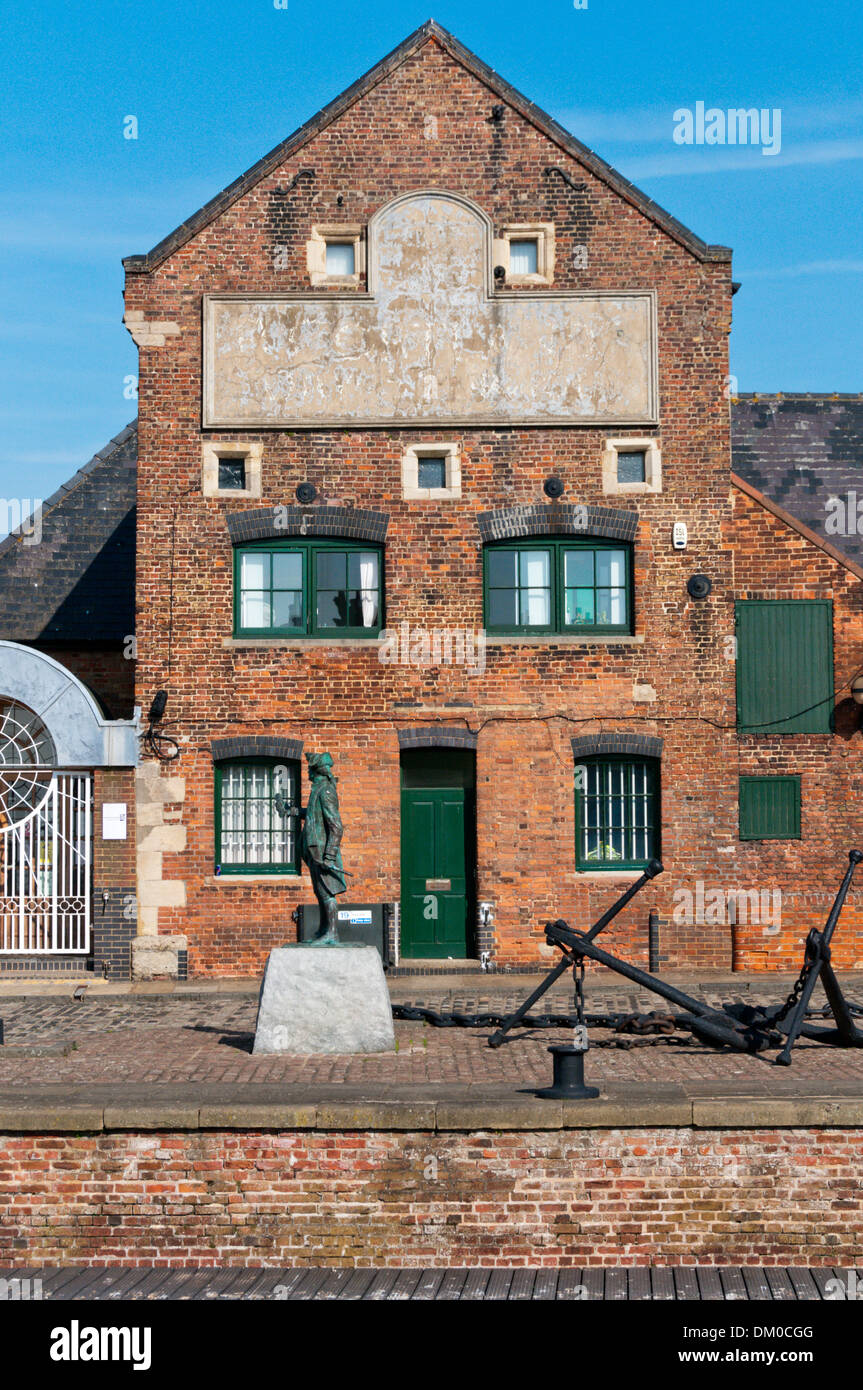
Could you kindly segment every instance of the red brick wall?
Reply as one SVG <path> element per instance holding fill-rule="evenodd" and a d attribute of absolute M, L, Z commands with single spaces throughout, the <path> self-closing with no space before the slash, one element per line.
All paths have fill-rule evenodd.
<path fill-rule="evenodd" d="M 863 1130 L 708 1131 L 637 1129 L 541 1133 L 194 1133 L 14 1136 L 0 1138 L 0 1268 L 68 1264 L 423 1266 L 577 1266 L 626 1264 L 855 1266 L 863 1257 Z"/>
<path fill-rule="evenodd" d="M 214 863 L 212 736 L 272 731 L 334 754 L 346 829 L 344 849 L 354 901 L 399 898 L 398 728 L 438 720 L 477 729 L 478 898 L 494 903 L 493 954 L 500 965 L 542 960 L 542 924 L 549 915 L 589 922 L 624 886 L 574 874 L 572 735 L 603 728 L 662 735 L 662 854 L 669 872 L 640 897 L 609 939 L 644 961 L 649 908 L 661 911 L 666 961 L 729 966 L 730 928 L 673 921 L 674 891 L 691 884 L 771 887 L 775 871 L 799 867 L 798 850 L 766 854 L 737 846 L 738 746 L 734 729 L 734 665 L 726 648 L 734 630 L 727 351 L 731 298 L 728 262 L 702 263 L 514 111 L 491 123 L 491 92 L 431 41 L 152 273 L 127 276 L 126 307 L 180 325 L 180 335 L 141 351 L 139 393 L 137 702 L 145 708 L 160 686 L 170 690 L 169 718 L 184 752 L 171 771 L 187 777 L 187 851 L 164 857 L 164 874 L 186 882 L 187 907 L 160 911 L 160 930 L 188 932 L 192 972 L 227 973 L 261 968 L 269 948 L 291 936 L 290 911 L 309 885 L 208 886 Z M 633 499 L 602 496 L 600 458 L 605 431 L 588 427 L 446 430 L 463 448 L 461 503 L 426 504 L 401 500 L 402 446 L 439 430 L 264 431 L 262 502 L 225 502 L 200 495 L 201 441 L 230 437 L 200 430 L 201 298 L 207 292 L 275 292 L 308 289 L 304 246 L 313 223 L 338 221 L 364 223 L 393 196 L 432 186 L 474 198 L 495 222 L 554 221 L 557 240 L 555 289 L 657 290 L 663 493 Z M 564 501 L 632 506 L 640 513 L 634 560 L 637 646 L 489 645 L 487 672 L 381 665 L 372 650 L 232 647 L 232 556 L 224 514 L 245 507 L 292 503 L 297 483 L 310 479 L 329 500 L 390 513 L 386 553 L 387 624 L 478 629 L 482 623 L 482 566 L 477 514 L 490 508 L 546 504 L 541 482 L 553 471 L 566 481 Z M 807 891 L 824 896 L 839 875 L 849 827 L 839 810 L 806 858 Z M 749 965 L 789 963 L 802 941 L 803 921 L 780 939 L 743 943 Z M 685 580 L 697 570 L 710 574 L 714 589 L 707 603 L 688 600 Z M 812 762 L 812 806 L 826 804 L 832 783 Z M 586 189 L 578 198 L 561 180 L 543 177 L 549 163 L 566 168 Z M 689 548 L 671 550 L 671 527 L 677 519 L 688 523 Z M 655 687 L 655 704 L 633 702 L 636 679 Z M 287 269 L 274 269 L 273 245 L 289 247 Z M 280 198 L 300 166 L 317 172 Z M 574 246 L 587 246 L 588 269 L 574 269 Z M 426 139 L 424 116 L 437 115 L 439 139 Z M 795 565 L 813 562 L 796 546 Z M 836 566 L 819 584 L 838 582 Z M 756 882 L 740 882 L 740 863 Z"/>
<path fill-rule="evenodd" d="M 734 489 L 732 518 L 736 597 L 743 599 L 831 599 L 833 603 L 834 643 L 835 731 L 834 735 L 756 735 L 738 739 L 737 755 L 740 774 L 799 774 L 801 778 L 801 841 L 738 842 L 733 861 L 742 881 L 778 883 L 783 891 L 782 933 L 768 938 L 754 931 L 741 931 L 742 961 L 749 969 L 794 964 L 809 926 L 823 924 L 847 863 L 847 849 L 863 847 L 863 772 L 860 761 L 860 712 L 850 696 L 849 683 L 863 665 L 863 581 L 742 492 Z M 863 882 L 859 880 L 847 900 L 833 946 L 839 964 L 859 968 L 863 960 Z"/>
<path fill-rule="evenodd" d="M 94 778 L 92 955 L 94 972 L 116 979 L 128 979 L 131 968 L 131 941 L 137 929 L 135 779 L 134 769 L 95 769 Z M 127 834 L 124 840 L 102 839 L 102 807 L 105 802 L 126 804 L 127 810 Z"/>
<path fill-rule="evenodd" d="M 125 657 L 123 648 L 115 645 L 97 646 L 58 646 L 49 642 L 35 643 L 28 644 L 44 652 L 72 672 L 91 690 L 103 707 L 109 719 L 126 719 L 132 717 L 134 702 L 134 661 Z"/>

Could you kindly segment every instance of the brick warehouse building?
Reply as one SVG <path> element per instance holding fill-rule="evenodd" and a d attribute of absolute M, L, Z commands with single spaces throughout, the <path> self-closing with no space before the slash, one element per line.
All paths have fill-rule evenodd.
<path fill-rule="evenodd" d="M 667 868 L 613 929 L 621 951 L 645 959 L 648 911 L 658 911 L 666 963 L 726 966 L 753 968 L 787 967 L 798 959 L 805 930 L 825 917 L 850 844 L 860 842 L 858 712 L 849 690 L 861 662 L 860 561 L 773 485 L 785 404 L 744 397 L 733 406 L 737 443 L 732 474 L 727 347 L 733 291 L 730 250 L 702 243 L 430 21 L 308 124 L 146 255 L 127 258 L 126 322 L 140 349 L 137 493 L 136 706 L 168 692 L 165 726 L 181 756 L 163 764 L 145 748 L 136 776 L 138 952 L 170 971 L 186 947 L 193 974 L 257 972 L 272 947 L 294 937 L 293 910 L 312 896 L 296 856 L 296 821 L 279 817 L 272 803 L 279 784 L 305 802 L 304 752 L 328 747 L 337 763 L 351 904 L 387 904 L 391 953 L 402 960 L 487 955 L 497 968 L 544 962 L 543 924 L 551 915 L 592 921 L 657 853 Z M 835 953 L 840 965 L 861 962 L 859 894 L 849 896 Z M 795 421 L 825 421 L 828 401 L 797 402 Z M 833 459 L 841 427 L 832 421 L 819 438 Z"/>

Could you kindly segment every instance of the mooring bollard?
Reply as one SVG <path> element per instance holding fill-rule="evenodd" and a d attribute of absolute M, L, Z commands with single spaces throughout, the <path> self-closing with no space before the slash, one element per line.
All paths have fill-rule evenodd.
<path fill-rule="evenodd" d="M 569 1045 L 561 1044 L 551 1046 L 547 1049 L 553 1058 L 553 1081 L 551 1087 L 539 1090 L 536 1094 L 543 1098 L 559 1098 L 580 1099 L 597 1098 L 600 1093 L 599 1088 L 585 1086 L 584 1073 L 584 1060 L 589 1047 L 586 1025 L 580 1024 L 573 1031 L 573 1043 Z"/>
<path fill-rule="evenodd" d="M 660 957 L 659 926 L 659 913 L 652 909 L 649 913 L 648 928 L 648 952 L 649 956 L 648 969 L 650 974 L 657 974 L 659 969 Z"/>

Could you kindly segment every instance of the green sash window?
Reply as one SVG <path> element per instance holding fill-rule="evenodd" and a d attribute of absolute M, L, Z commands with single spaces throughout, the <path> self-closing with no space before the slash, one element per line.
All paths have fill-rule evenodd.
<path fill-rule="evenodd" d="M 290 540 L 237 547 L 235 551 L 235 575 L 234 636 L 278 637 L 303 636 L 377 637 L 383 625 L 383 558 L 381 549 L 338 542 L 306 542 Z"/>
<path fill-rule="evenodd" d="M 632 631 L 631 566 L 630 547 L 621 543 L 556 539 L 488 546 L 484 552 L 485 625 L 488 632 L 515 633 L 577 633 L 628 634 Z"/>

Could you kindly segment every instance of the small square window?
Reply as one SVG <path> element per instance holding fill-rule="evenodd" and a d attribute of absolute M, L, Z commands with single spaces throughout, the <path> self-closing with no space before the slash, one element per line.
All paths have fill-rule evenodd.
<path fill-rule="evenodd" d="M 535 275 L 538 271 L 538 243 L 535 238 L 527 239 L 510 240 L 510 274 L 514 276 Z"/>
<path fill-rule="evenodd" d="M 326 275 L 333 277 L 348 277 L 355 275 L 355 242 L 341 242 L 329 241 L 326 243 L 325 260 Z"/>
<path fill-rule="evenodd" d="M 246 491 L 246 460 L 241 457 L 218 457 L 218 490 L 231 490 Z"/>
<path fill-rule="evenodd" d="M 767 776 L 740 776 L 739 781 L 739 839 L 744 840 L 781 839 L 801 839 L 801 780 L 799 775 L 771 775 Z"/>
<path fill-rule="evenodd" d="M 619 438 L 609 438 L 605 440 L 601 459 L 602 475 L 602 489 L 605 494 L 657 494 L 662 492 L 662 468 L 661 451 L 658 440 L 644 437 L 624 436 Z"/>
<path fill-rule="evenodd" d="M 402 482 L 403 496 L 409 500 L 436 502 L 455 500 L 461 497 L 461 462 L 459 448 L 456 442 L 421 441 L 407 447 L 402 456 Z"/>
<path fill-rule="evenodd" d="M 418 487 L 426 489 L 446 489 L 446 456 L 419 456 L 417 461 L 418 465 Z"/>
<path fill-rule="evenodd" d="M 617 451 L 617 479 L 619 483 L 644 483 L 646 479 L 646 453 L 643 449 L 633 451 Z"/>

